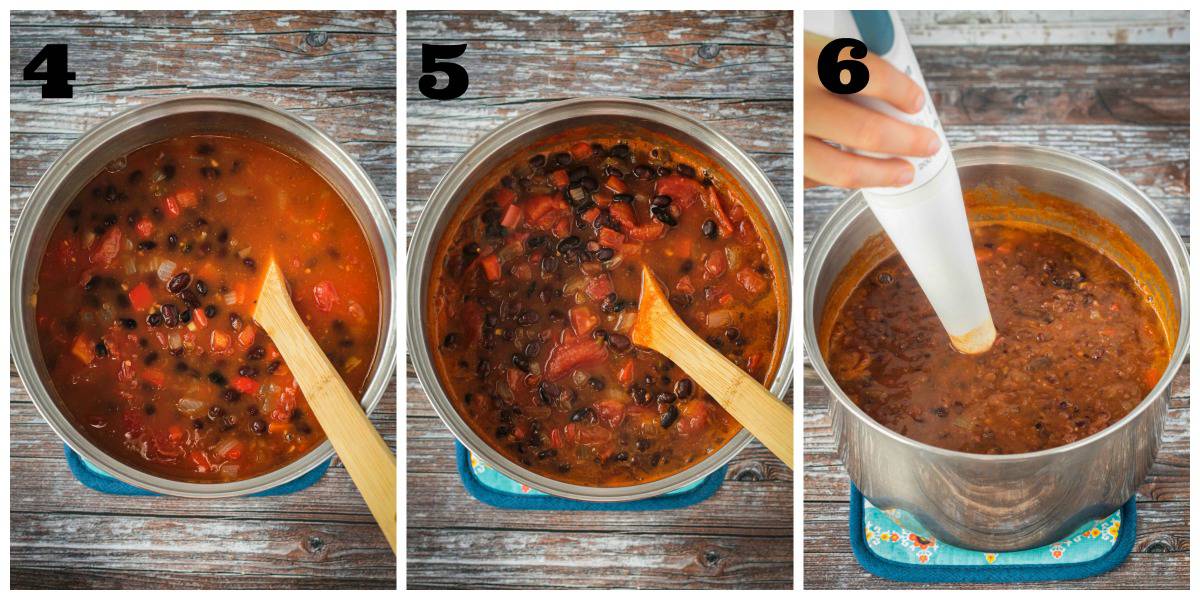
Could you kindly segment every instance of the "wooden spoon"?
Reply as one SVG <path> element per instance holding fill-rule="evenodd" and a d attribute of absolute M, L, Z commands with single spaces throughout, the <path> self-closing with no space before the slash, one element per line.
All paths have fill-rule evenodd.
<path fill-rule="evenodd" d="M 253 317 L 268 333 L 297 381 L 310 407 L 384 534 L 392 550 L 396 551 L 396 458 L 370 422 L 356 399 L 310 333 L 294 307 L 281 272 L 275 262 L 271 259 Z"/>
<path fill-rule="evenodd" d="M 632 343 L 657 351 L 675 363 L 766 447 L 789 467 L 793 469 L 793 413 L 791 408 L 776 398 L 762 385 L 710 346 L 682 322 L 670 305 L 649 268 L 643 265 L 641 290 L 637 314 L 631 333 Z"/>

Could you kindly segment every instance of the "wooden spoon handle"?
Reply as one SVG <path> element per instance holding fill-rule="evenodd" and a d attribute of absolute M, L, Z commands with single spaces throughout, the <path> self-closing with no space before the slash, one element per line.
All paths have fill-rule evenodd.
<path fill-rule="evenodd" d="M 392 548 L 396 552 L 396 459 L 307 328 L 294 308 L 282 277 L 272 263 L 253 317 L 269 334 L 308 400 L 309 405 Z"/>
<path fill-rule="evenodd" d="M 732 416 L 752 433 L 764 446 L 784 462 L 789 468 L 793 468 L 793 410 L 773 395 L 762 385 L 713 348 L 678 319 L 662 319 L 656 325 L 651 346 L 672 361 L 688 374 Z M 738 398 L 737 402 L 728 402 L 728 398 Z"/>

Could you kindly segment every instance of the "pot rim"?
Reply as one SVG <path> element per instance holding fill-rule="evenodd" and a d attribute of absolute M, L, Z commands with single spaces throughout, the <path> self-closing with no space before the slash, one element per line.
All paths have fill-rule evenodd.
<path fill-rule="evenodd" d="M 804 282 L 804 331 L 805 355 L 832 396 L 844 410 L 890 440 L 923 452 L 951 459 L 977 461 L 992 464 L 1051 458 L 1100 441 L 1129 425 L 1143 413 L 1160 397 L 1165 397 L 1189 352 L 1190 316 L 1189 291 L 1189 256 L 1180 236 L 1162 210 L 1137 188 L 1115 172 L 1097 162 L 1065 151 L 1030 144 L 977 142 L 958 146 L 953 151 L 957 167 L 1004 164 L 1036 167 L 1079 179 L 1081 170 L 1067 171 L 1050 162 L 1057 161 L 1089 170 L 1110 185 L 1140 201 L 1140 207 L 1121 194 L 1111 193 L 1133 212 L 1155 233 L 1167 256 L 1179 284 L 1179 331 L 1172 356 L 1160 380 L 1128 414 L 1099 432 L 1065 445 L 1032 452 L 993 455 L 970 453 L 937 447 L 909 438 L 887 428 L 868 415 L 849 398 L 836 382 L 828 370 L 816 339 L 814 292 L 821 265 L 817 261 L 825 261 L 829 248 L 841 235 L 851 220 L 869 209 L 862 197 L 861 191 L 854 191 L 829 216 L 814 235 L 806 251 Z M 1016 158 L 1017 153 L 1034 155 Z M 1047 160 L 1037 160 L 1039 154 Z"/>
<path fill-rule="evenodd" d="M 155 475 L 119 460 L 97 446 L 72 425 L 73 418 L 60 408 L 49 385 L 40 378 L 29 338 L 24 316 L 27 307 L 23 282 L 28 271 L 41 266 L 28 264 L 34 232 L 64 183 L 82 159 L 101 150 L 114 137 L 145 124 L 186 112 L 225 112 L 290 131 L 324 156 L 343 173 L 359 197 L 342 199 L 345 203 L 362 202 L 371 218 L 369 223 L 358 221 L 365 231 L 374 226 L 382 241 L 381 271 L 391 280 L 380 282 L 380 292 L 389 307 L 395 305 L 396 235 L 391 215 L 371 180 L 354 159 L 330 137 L 306 121 L 282 109 L 242 97 L 207 94 L 190 94 L 149 101 L 122 111 L 88 129 L 58 156 L 32 189 L 13 230 L 10 257 L 11 278 L 10 303 L 12 359 L 24 385 L 40 415 L 69 448 L 113 477 L 139 488 L 171 496 L 205 498 L 240 496 L 267 490 L 299 478 L 335 455 L 329 438 L 300 457 L 273 470 L 251 478 L 226 482 L 206 483 L 181 481 Z M 381 307 L 380 323 L 382 340 L 375 357 L 376 366 L 360 402 L 369 415 L 378 405 L 395 375 L 397 332 L 394 310 L 386 311 Z"/>
<path fill-rule="evenodd" d="M 755 162 L 727 137 L 694 117 L 657 103 L 630 98 L 601 96 L 566 99 L 509 120 L 474 143 L 455 163 L 435 186 L 408 242 L 407 336 L 410 355 L 417 375 L 436 413 L 456 439 L 489 465 L 511 479 L 554 496 L 597 502 L 629 501 L 661 495 L 700 480 L 727 463 L 754 439 L 744 427 L 720 448 L 702 460 L 670 476 L 630 486 L 604 487 L 573 484 L 552 479 L 525 469 L 490 447 L 462 418 L 447 397 L 433 365 L 425 324 L 426 266 L 437 251 L 436 228 L 443 214 L 457 209 L 450 202 L 482 161 L 524 134 L 543 127 L 578 118 L 612 116 L 642 119 L 697 138 L 714 148 L 728 164 L 729 170 L 745 180 L 747 194 L 757 201 L 766 221 L 775 228 L 790 288 L 793 238 L 791 216 L 775 188 Z M 785 394 L 793 377 L 794 326 L 797 316 L 793 301 L 789 301 L 787 329 L 778 370 L 770 388 L 777 397 Z"/>

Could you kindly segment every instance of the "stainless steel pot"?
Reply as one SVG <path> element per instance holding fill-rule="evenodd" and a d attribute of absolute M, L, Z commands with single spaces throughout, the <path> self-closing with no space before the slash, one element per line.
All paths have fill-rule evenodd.
<path fill-rule="evenodd" d="M 265 490 L 299 477 L 333 455 L 332 445 L 326 441 L 295 461 L 269 473 L 249 479 L 223 483 L 186 483 L 159 477 L 122 462 L 95 446 L 78 430 L 57 397 L 43 363 L 30 299 L 37 290 L 37 274 L 51 231 L 77 193 L 111 161 L 145 145 L 173 136 L 206 133 L 229 133 L 260 139 L 307 163 L 323 176 L 348 204 L 364 232 L 375 259 L 380 283 L 381 333 L 362 403 L 368 413 L 376 407 L 394 374 L 396 337 L 393 315 L 395 293 L 392 287 L 395 268 L 395 233 L 392 216 L 365 173 L 333 140 L 302 120 L 277 109 L 246 100 L 213 96 L 183 96 L 144 105 L 114 116 L 80 137 L 51 167 L 34 188 L 13 235 L 11 254 L 12 282 L 11 299 L 12 351 L 14 362 L 38 410 L 57 434 L 75 451 L 116 478 L 141 488 L 171 495 L 191 497 L 218 497 L 242 495 Z"/>
<path fill-rule="evenodd" d="M 1064 152 L 1031 146 L 982 144 L 959 147 L 954 152 L 964 191 L 982 185 L 1017 185 L 1079 203 L 1117 226 L 1141 247 L 1162 273 L 1179 323 L 1174 351 L 1162 379 L 1131 413 L 1099 433 L 1071 444 L 1038 452 L 1009 455 L 977 455 L 941 449 L 908 439 L 874 421 L 850 400 L 833 379 L 818 348 L 818 327 L 833 282 L 867 238 L 882 231 L 859 193 L 855 193 L 831 215 L 810 244 L 805 273 L 805 342 L 809 359 L 832 395 L 830 407 L 839 453 L 854 483 L 875 506 L 907 510 L 937 537 L 959 547 L 999 551 L 1030 548 L 1056 542 L 1089 519 L 1105 517 L 1130 499 L 1149 471 L 1160 442 L 1170 382 L 1180 369 L 1188 350 L 1189 319 L 1187 250 L 1165 216 L 1135 187 L 1102 165 Z"/>
<path fill-rule="evenodd" d="M 661 495 L 704 477 L 726 463 L 753 439 L 745 429 L 706 459 L 677 474 L 648 483 L 621 487 L 588 487 L 556 481 L 533 472 L 505 457 L 480 438 L 457 412 L 440 384 L 432 359 L 425 326 L 430 273 L 438 243 L 457 210 L 467 197 L 499 164 L 538 141 L 568 129 L 591 125 L 637 129 L 664 134 L 693 148 L 728 171 L 764 215 L 776 243 L 790 271 L 792 231 L 789 212 L 763 172 L 728 139 L 694 118 L 656 104 L 624 98 L 587 98 L 560 102 L 510 121 L 476 143 L 457 162 L 435 188 L 413 233 L 408 256 L 408 344 L 415 370 L 437 413 L 460 441 L 485 462 L 515 481 L 556 496 L 593 501 L 623 501 Z M 769 388 L 777 396 L 784 395 L 792 378 L 792 338 L 787 334 L 781 364 Z"/>

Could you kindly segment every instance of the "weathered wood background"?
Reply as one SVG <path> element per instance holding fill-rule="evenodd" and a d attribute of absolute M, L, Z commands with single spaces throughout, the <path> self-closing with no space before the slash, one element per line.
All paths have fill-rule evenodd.
<path fill-rule="evenodd" d="M 1116 170 L 1146 193 L 1167 214 L 1186 242 L 1189 238 L 1189 58 L 1187 13 L 1011 13 L 965 12 L 902 14 L 951 145 L 981 141 L 1032 143 L 1077 153 Z M 1163 445 L 1150 476 L 1138 491 L 1137 541 L 1129 560 L 1108 574 L 1066 584 L 1073 588 L 1187 588 L 1189 581 L 1190 521 L 1188 420 L 1191 401 L 1187 364 L 1173 384 Z M 811 589 L 910 587 L 867 575 L 851 555 L 848 537 L 849 478 L 837 457 L 828 412 L 829 393 L 805 359 L 804 370 L 804 586 Z M 804 238 L 806 243 L 847 191 L 817 188 L 804 192 Z M 1033 584 L 1020 587 L 1059 587 L 1064 584 Z"/>
<path fill-rule="evenodd" d="M 109 116 L 156 98 L 189 93 L 230 94 L 266 102 L 299 115 L 336 139 L 367 171 L 391 209 L 395 207 L 395 13 L 156 12 L 136 13 L 14 12 L 11 23 L 11 178 L 10 231 L 37 179 L 74 139 Z M 15 588 L 395 588 L 397 562 L 341 464 L 337 462 L 319 483 L 299 493 L 277 497 L 201 501 L 168 497 L 134 498 L 99 494 L 80 485 L 67 469 L 61 442 L 38 414 L 11 364 L 11 585 Z M 44 44 L 68 43 L 71 69 L 77 73 L 73 100 L 41 100 L 38 82 L 21 81 L 22 69 Z M 389 444 L 395 446 L 396 402 L 394 385 L 371 418 Z"/>
<path fill-rule="evenodd" d="M 407 50 L 407 218 L 409 234 L 436 182 L 474 141 L 509 119 L 555 100 L 584 96 L 617 95 L 656 100 L 692 114 L 732 137 L 766 171 L 790 207 L 793 171 L 793 21 L 790 13 L 442 13 L 408 12 Z M 714 497 L 696 507 L 666 512 L 519 512 L 489 508 L 466 494 L 455 471 L 453 437 L 435 414 L 409 364 L 407 383 L 407 586 L 416 588 L 453 587 L 789 588 L 793 586 L 793 473 L 756 443 L 732 460 L 728 478 Z M 445 102 L 427 100 L 417 91 L 421 43 L 464 43 L 469 49 L 459 61 L 470 73 L 470 88 L 462 98 Z"/>

